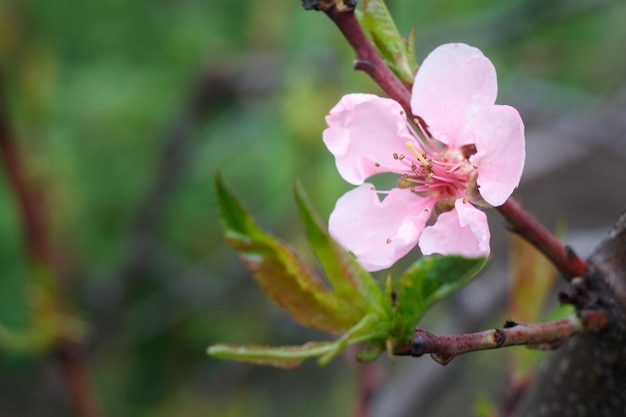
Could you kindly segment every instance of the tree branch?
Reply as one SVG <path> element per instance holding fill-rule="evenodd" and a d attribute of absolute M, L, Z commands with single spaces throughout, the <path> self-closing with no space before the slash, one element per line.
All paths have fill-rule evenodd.
<path fill-rule="evenodd" d="M 510 230 L 516 233 L 533 245 L 547 257 L 565 276 L 569 280 L 575 277 L 584 277 L 588 270 L 588 266 L 586 262 L 578 257 L 572 249 L 564 245 L 549 231 L 525 210 L 511 196 L 504 204 L 495 208 L 508 220 Z"/>
<path fill-rule="evenodd" d="M 302 4 L 305 9 L 315 9 L 323 11 L 336 25 L 355 51 L 357 56 L 354 62 L 354 68 L 365 72 L 392 98 L 398 102 L 411 115 L 410 98 L 411 94 L 409 90 L 387 66 L 363 31 L 354 13 L 356 1 L 337 1 L 321 0 L 317 1 L 303 0 Z"/>
<path fill-rule="evenodd" d="M 421 327 L 416 327 L 414 337 L 410 343 L 398 349 L 395 354 L 419 357 L 430 352 L 432 358 L 440 364 L 445 366 L 458 355 L 469 352 L 499 348 L 518 345 L 530 345 L 545 349 L 554 349 L 572 336 L 578 333 L 592 331 L 599 331 L 607 327 L 608 321 L 606 313 L 602 310 L 589 310 L 557 321 L 535 324 L 518 323 L 507 321 L 503 328 L 498 328 L 475 333 L 452 335 L 437 335 L 424 331 Z"/>
<path fill-rule="evenodd" d="M 624 213 L 604 241 L 598 246 L 589 260 L 589 271 L 582 281 L 580 290 L 587 293 L 582 299 L 582 309 L 600 306 L 608 313 L 608 328 L 600 334 L 584 333 L 569 339 L 556 355 L 548 355 L 538 372 L 537 376 L 521 400 L 514 415 L 518 417 L 529 417 L 536 416 L 540 407 L 542 417 L 559 417 L 567 415 L 575 415 L 583 417 L 601 416 L 614 417 L 623 417 L 626 406 L 626 213 Z M 549 408 L 543 409 L 545 404 L 551 404 Z"/>

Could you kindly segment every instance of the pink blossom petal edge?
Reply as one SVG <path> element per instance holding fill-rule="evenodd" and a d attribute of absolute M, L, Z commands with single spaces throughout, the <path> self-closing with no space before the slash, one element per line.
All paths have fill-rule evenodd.
<path fill-rule="evenodd" d="M 406 255 L 417 243 L 419 238 L 430 215 L 425 209 L 430 202 L 402 189 L 392 189 L 382 202 L 374 188 L 370 183 L 366 183 L 344 194 L 337 202 L 335 208 L 329 217 L 329 231 L 332 237 L 342 246 L 353 253 L 364 268 L 369 271 L 375 271 L 387 268 L 394 264 L 397 260 Z"/>
<path fill-rule="evenodd" d="M 520 115 L 514 107 L 501 105 L 476 108 L 473 113 L 474 141 L 478 152 L 470 157 L 470 161 L 477 166 L 477 182 L 481 196 L 487 202 L 493 206 L 501 206 L 519 184 L 525 161 L 525 145 L 524 126 Z"/>
<path fill-rule="evenodd" d="M 424 255 L 438 254 L 447 255 L 458 255 L 471 258 L 486 257 L 490 254 L 489 242 L 490 234 L 486 215 L 469 203 L 464 203 L 458 198 L 455 202 L 455 208 L 439 215 L 435 224 L 425 228 L 419 241 L 420 249 Z"/>
<path fill-rule="evenodd" d="M 323 140 L 329 150 L 335 157 L 336 166 L 341 176 L 348 182 L 355 185 L 363 184 L 364 180 L 371 176 L 380 172 L 402 172 L 405 168 L 402 162 L 393 158 L 393 150 L 397 149 L 401 151 L 406 149 L 405 144 L 412 139 L 403 109 L 396 101 L 369 94 L 349 94 L 342 97 L 326 118 L 328 128 L 323 131 Z"/>
<path fill-rule="evenodd" d="M 497 80 L 495 68 L 489 59 L 478 49 L 462 43 L 443 44 L 431 52 L 424 60 L 416 76 L 412 91 L 411 106 L 413 114 L 423 119 L 436 139 L 454 148 L 471 143 L 471 138 L 468 134 L 471 109 L 475 106 L 494 105 L 497 94 Z"/>

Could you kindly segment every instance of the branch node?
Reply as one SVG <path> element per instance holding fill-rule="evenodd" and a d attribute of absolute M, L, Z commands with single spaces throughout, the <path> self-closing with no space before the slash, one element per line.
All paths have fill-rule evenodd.
<path fill-rule="evenodd" d="M 507 319 L 503 325 L 503 328 L 511 328 L 519 325 L 520 323 L 514 321 L 509 319 Z"/>
<path fill-rule="evenodd" d="M 419 333 L 421 334 L 417 335 L 412 339 L 410 351 L 410 355 L 414 357 L 419 357 L 423 356 L 426 352 L 426 342 L 424 338 L 421 333 L 425 333 L 422 329 L 416 328 L 416 334 Z"/>
<path fill-rule="evenodd" d="M 580 319 L 584 329 L 591 332 L 598 333 L 604 330 L 608 327 L 609 322 L 608 315 L 606 311 L 602 309 L 596 310 L 583 310 L 578 313 L 578 316 Z"/>
<path fill-rule="evenodd" d="M 376 66 L 376 64 L 374 61 L 366 59 L 356 58 L 353 62 L 353 68 L 356 70 L 361 70 L 365 72 L 369 72 L 374 70 Z"/>
<path fill-rule="evenodd" d="M 432 352 L 431 357 L 434 361 L 443 366 L 445 366 L 451 362 L 451 361 L 457 356 L 453 354 L 433 353 Z"/>
<path fill-rule="evenodd" d="M 503 345 L 507 338 L 506 334 L 502 329 L 496 328 L 492 334 L 492 339 L 497 348 Z"/>

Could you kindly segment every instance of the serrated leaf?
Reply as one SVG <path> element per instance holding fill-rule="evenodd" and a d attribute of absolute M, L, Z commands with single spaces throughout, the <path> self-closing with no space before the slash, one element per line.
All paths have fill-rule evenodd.
<path fill-rule="evenodd" d="M 371 312 L 365 316 L 337 340 L 326 342 L 311 342 L 298 346 L 285 346 L 277 347 L 258 345 L 241 345 L 217 344 L 208 348 L 207 353 L 211 356 L 223 359 L 228 359 L 247 362 L 259 365 L 267 365 L 284 368 L 292 368 L 300 365 L 303 360 L 314 357 L 319 357 L 319 365 L 325 365 L 351 345 L 363 342 L 367 343 L 372 347 L 367 358 L 371 360 L 375 359 L 374 352 L 381 353 L 388 331 L 387 323 L 381 322 L 379 316 Z M 374 351 L 377 345 L 379 350 Z"/>
<path fill-rule="evenodd" d="M 376 48 L 389 67 L 401 80 L 410 85 L 413 83 L 414 75 L 418 67 L 416 61 L 412 38 L 414 31 L 408 41 L 401 36 L 383 0 L 363 0 L 363 12 L 358 15 L 361 25 L 365 32 L 369 34 Z"/>
<path fill-rule="evenodd" d="M 218 173 L 216 179 L 217 200 L 227 240 L 236 250 L 261 287 L 278 305 L 289 313 L 293 319 L 306 326 L 331 332 L 344 331 L 358 322 L 362 316 L 358 311 L 353 311 L 350 305 L 339 299 L 325 287 L 322 283 L 297 256 L 290 247 L 259 228 L 251 216 L 224 183 Z"/>
<path fill-rule="evenodd" d="M 335 342 L 311 342 L 298 346 L 285 346 L 277 347 L 258 345 L 240 345 L 218 344 L 209 347 L 207 351 L 209 355 L 217 358 L 235 360 L 260 365 L 266 365 L 283 368 L 293 368 L 299 366 L 305 359 L 320 356 L 328 352 L 333 347 Z"/>
<path fill-rule="evenodd" d="M 300 185 L 296 184 L 294 189 L 295 195 L 301 218 L 305 226 L 313 251 L 323 268 L 327 278 L 338 298 L 347 303 L 362 316 L 370 312 L 375 312 L 383 314 L 389 310 L 389 305 L 373 277 L 363 269 L 354 256 L 345 250 L 330 237 L 324 223 L 314 210 L 306 194 Z"/>
<path fill-rule="evenodd" d="M 397 336 L 402 342 L 411 337 L 414 326 L 431 306 L 466 284 L 473 279 L 486 263 L 486 258 L 466 258 L 459 256 L 429 256 L 421 258 L 410 267 L 402 276 L 399 282 L 397 292 L 395 314 Z"/>

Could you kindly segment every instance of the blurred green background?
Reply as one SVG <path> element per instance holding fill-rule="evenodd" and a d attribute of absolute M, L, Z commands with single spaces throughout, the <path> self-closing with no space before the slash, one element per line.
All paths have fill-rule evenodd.
<path fill-rule="evenodd" d="M 327 337 L 296 325 L 263 295 L 221 236 L 213 194 L 213 175 L 218 169 L 264 227 L 306 251 L 290 187 L 300 180 L 325 218 L 337 198 L 351 187 L 342 181 L 321 141 L 325 115 L 345 92 L 380 92 L 366 76 L 350 69 L 354 55 L 331 22 L 321 13 L 303 11 L 297 0 L 162 1 L 134 0 L 0 0 L 0 61 L 10 119 L 30 178 L 43 192 L 54 246 L 62 274 L 60 281 L 72 314 L 88 323 L 86 346 L 90 371 L 106 416 L 350 416 L 358 393 L 353 360 L 337 360 L 325 369 L 311 363 L 291 372 L 215 360 L 204 355 L 207 345 L 217 342 L 291 344 Z M 403 35 L 415 27 L 418 61 L 438 44 L 457 40 L 479 46 L 497 67 L 501 84 L 499 102 L 518 106 L 529 129 L 613 96 L 625 84 L 626 3 L 617 1 L 458 0 L 436 1 L 390 0 L 389 5 Z M 0 416 L 74 416 L 56 361 L 42 351 L 0 350 Z M 39 277 L 26 256 L 16 203 L 4 176 L 0 181 L 0 323 L 14 330 L 29 328 L 35 317 L 28 301 Z M 612 219 L 595 215 L 584 226 L 602 226 Z M 477 387 L 468 387 L 468 397 L 476 398 Z M 488 369 L 503 372 L 505 364 Z"/>

